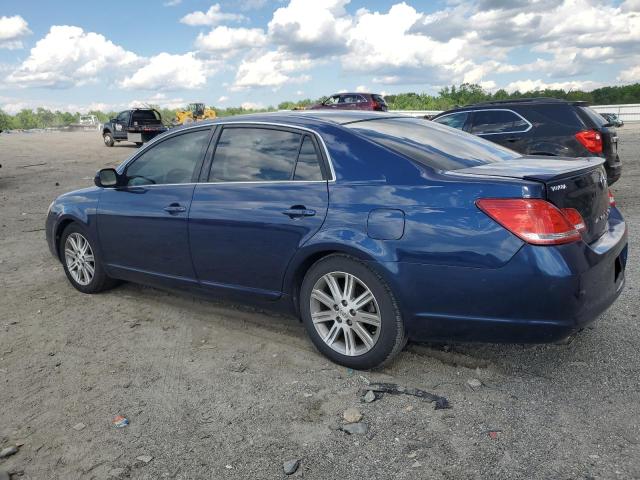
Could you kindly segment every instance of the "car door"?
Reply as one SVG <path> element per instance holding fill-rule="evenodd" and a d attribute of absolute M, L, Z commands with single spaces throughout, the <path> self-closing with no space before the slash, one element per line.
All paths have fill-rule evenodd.
<path fill-rule="evenodd" d="M 196 185 L 189 217 L 189 233 L 192 256 L 197 275 L 202 285 L 227 293 L 248 293 L 269 299 L 278 298 L 281 293 L 285 271 L 296 250 L 318 231 L 326 216 L 328 201 L 328 181 L 330 175 L 326 156 L 316 135 L 309 131 L 266 125 L 247 125 L 229 124 L 219 128 L 209 174 L 205 182 Z"/>
<path fill-rule="evenodd" d="M 517 151 L 525 152 L 528 139 L 527 132 L 531 131 L 532 125 L 523 116 L 509 109 L 484 109 L 482 110 L 474 110 L 472 114 L 470 133 L 477 135 L 481 137 Z"/>
<path fill-rule="evenodd" d="M 113 133 L 115 139 L 127 139 L 127 133 L 129 124 L 130 116 L 130 111 L 124 111 L 119 113 L 116 119 L 114 126 L 115 131 Z"/>
<path fill-rule="evenodd" d="M 194 188 L 211 134 L 211 127 L 204 127 L 185 131 L 168 137 L 144 150 L 125 166 L 120 173 L 124 183 L 123 187 L 102 190 L 98 206 L 98 232 L 103 256 L 109 268 L 118 271 L 119 276 L 149 275 L 171 279 L 196 282 L 189 251 L 187 220 Z"/>

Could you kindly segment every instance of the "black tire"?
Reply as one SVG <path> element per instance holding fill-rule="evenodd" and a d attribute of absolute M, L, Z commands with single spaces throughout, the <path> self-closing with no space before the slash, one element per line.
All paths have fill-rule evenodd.
<path fill-rule="evenodd" d="M 143 142 L 135 142 L 135 143 L 138 148 L 142 146 L 143 144 Z"/>
<path fill-rule="evenodd" d="M 58 248 L 65 273 L 70 283 L 78 290 L 83 293 L 90 294 L 97 293 L 111 288 L 117 285 L 117 281 L 107 276 L 102 265 L 101 260 L 91 239 L 83 227 L 76 223 L 72 223 L 65 228 L 61 238 Z M 68 268 L 65 247 L 67 240 L 72 234 L 79 234 L 88 242 L 94 257 L 94 273 L 91 281 L 84 285 L 78 282 L 73 276 Z"/>
<path fill-rule="evenodd" d="M 303 323 L 313 343 L 320 352 L 334 362 L 347 367 L 360 370 L 365 370 L 384 365 L 400 352 L 406 344 L 406 334 L 403 321 L 393 293 L 384 280 L 374 271 L 363 262 L 347 255 L 339 254 L 333 254 L 319 260 L 311 267 L 305 276 L 300 291 L 300 310 Z M 379 335 L 375 344 L 369 351 L 356 356 L 351 356 L 340 353 L 326 344 L 314 326 L 311 316 L 311 293 L 317 281 L 326 274 L 333 272 L 344 272 L 355 276 L 366 285 L 373 294 L 377 303 L 381 320 Z"/>
<path fill-rule="evenodd" d="M 113 136 L 110 132 L 106 132 L 103 134 L 103 138 L 105 146 L 109 147 L 113 147 L 113 146 L 115 142 Z"/>

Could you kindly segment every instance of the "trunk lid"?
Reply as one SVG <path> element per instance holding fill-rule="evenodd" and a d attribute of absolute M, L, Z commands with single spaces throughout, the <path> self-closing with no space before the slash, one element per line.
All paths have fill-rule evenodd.
<path fill-rule="evenodd" d="M 499 162 L 457 170 L 451 173 L 456 174 L 512 178 L 542 182 L 545 186 L 547 200 L 559 208 L 575 208 L 581 215 L 587 228 L 583 233 L 583 239 L 588 243 L 595 241 L 606 231 L 610 207 L 609 204 L 607 178 L 603 167 L 604 159 L 595 157 L 559 160 L 552 160 L 547 157 L 524 157 L 518 160 Z"/>

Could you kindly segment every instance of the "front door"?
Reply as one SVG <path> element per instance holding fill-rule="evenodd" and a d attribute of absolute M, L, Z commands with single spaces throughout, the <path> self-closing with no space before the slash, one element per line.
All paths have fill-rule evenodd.
<path fill-rule="evenodd" d="M 196 178 L 199 174 L 202 161 L 210 136 L 210 127 L 172 135 L 142 152 L 121 172 L 127 185 L 114 189 L 105 189 L 101 194 L 98 209 L 98 232 L 103 255 L 108 268 L 123 274 L 138 274 L 192 281 L 196 281 L 189 250 L 187 221 Z"/>
<path fill-rule="evenodd" d="M 189 234 L 193 261 L 198 278 L 203 285 L 229 293 L 247 293 L 266 298 L 277 298 L 280 294 L 286 269 L 296 250 L 317 232 L 325 219 L 328 203 L 327 168 L 316 137 L 308 132 L 261 126 L 229 126 L 222 127 L 216 147 L 207 183 L 197 184 L 189 216 Z"/>
<path fill-rule="evenodd" d="M 130 111 L 124 111 L 119 113 L 117 117 L 115 122 L 113 136 L 114 134 L 114 139 L 122 140 L 123 139 L 127 140 L 127 132 L 129 124 L 130 118 Z"/>

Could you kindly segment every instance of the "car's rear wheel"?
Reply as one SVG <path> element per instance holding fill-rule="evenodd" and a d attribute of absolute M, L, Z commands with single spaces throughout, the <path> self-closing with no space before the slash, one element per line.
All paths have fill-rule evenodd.
<path fill-rule="evenodd" d="M 104 144 L 108 147 L 112 147 L 114 144 L 114 139 L 112 135 L 112 134 L 107 132 L 103 134 L 103 138 Z"/>
<path fill-rule="evenodd" d="M 72 285 L 78 290 L 84 293 L 96 293 L 113 287 L 117 282 L 107 276 L 95 249 L 90 240 L 88 235 L 83 228 L 73 222 L 64 231 L 61 237 L 60 244 L 60 255 L 66 276 Z"/>
<path fill-rule="evenodd" d="M 381 277 L 362 262 L 345 255 L 331 255 L 318 261 L 307 273 L 302 284 L 300 296 L 300 308 L 303 321 L 312 341 L 319 351 L 336 363 L 356 369 L 368 369 L 379 366 L 393 358 L 406 344 L 406 336 L 402 319 L 393 294 L 388 286 Z"/>

